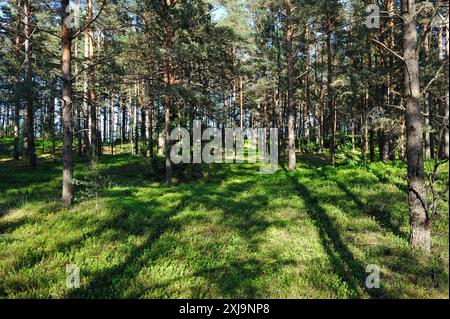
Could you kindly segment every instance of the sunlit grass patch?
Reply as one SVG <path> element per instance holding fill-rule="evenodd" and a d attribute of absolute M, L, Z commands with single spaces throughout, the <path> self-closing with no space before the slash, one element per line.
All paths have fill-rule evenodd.
<path fill-rule="evenodd" d="M 222 164 L 202 167 L 203 177 L 181 178 L 170 188 L 148 174 L 148 162 L 141 158 L 121 155 L 100 157 L 95 170 L 79 161 L 76 166 L 76 178 L 87 183 L 77 187 L 75 206 L 64 209 L 59 202 L 61 164 L 57 161 L 44 161 L 36 173 L 21 165 L 8 162 L 0 164 L 1 181 L 0 216 L 0 296 L 12 298 L 34 297 L 39 298 L 192 298 L 365 298 L 378 297 L 427 298 L 432 297 L 445 298 L 448 294 L 448 204 L 442 200 L 439 218 L 433 224 L 433 255 L 428 260 L 420 252 L 411 250 L 408 244 L 408 214 L 404 182 L 405 166 L 399 163 L 358 165 L 341 164 L 336 168 L 327 165 L 326 160 L 312 156 L 299 159 L 298 171 L 291 173 L 281 169 L 274 175 L 261 175 L 256 164 Z M 370 290 L 365 287 L 365 267 L 369 264 L 379 265 L 381 272 L 381 290 Z M 80 268 L 80 289 L 66 288 L 66 266 L 71 262 Z"/>

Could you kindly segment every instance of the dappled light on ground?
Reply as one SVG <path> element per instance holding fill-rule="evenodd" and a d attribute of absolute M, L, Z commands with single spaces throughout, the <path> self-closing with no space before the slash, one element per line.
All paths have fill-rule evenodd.
<path fill-rule="evenodd" d="M 258 166 L 250 164 L 213 165 L 205 167 L 203 177 L 191 180 L 180 180 L 174 187 L 167 187 L 147 175 L 147 161 L 134 157 L 119 155 L 102 157 L 95 175 L 80 162 L 76 168 L 76 179 L 84 182 L 78 187 L 76 205 L 67 211 L 58 204 L 60 180 L 60 162 L 44 161 L 36 174 L 11 162 L 1 163 L 0 204 L 0 297 L 79 298 L 129 297 L 150 298 L 437 298 L 448 296 L 448 215 L 445 202 L 440 217 L 435 224 L 432 256 L 428 260 L 418 251 L 412 251 L 408 244 L 408 212 L 403 178 L 404 166 L 395 164 L 343 165 L 336 168 L 326 165 L 317 157 L 300 157 L 297 172 L 291 172 L 281 169 L 274 175 L 260 175 Z M 67 289 L 65 267 L 69 262 L 80 267 L 81 285 L 80 289 Z M 371 263 L 381 268 L 381 288 L 369 289 L 365 286 L 366 268 Z"/>

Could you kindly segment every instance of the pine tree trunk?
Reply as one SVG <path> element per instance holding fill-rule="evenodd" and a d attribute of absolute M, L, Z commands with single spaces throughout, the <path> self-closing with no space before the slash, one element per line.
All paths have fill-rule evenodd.
<path fill-rule="evenodd" d="M 135 138 L 134 145 L 134 154 L 138 155 L 139 153 L 139 128 L 138 114 L 139 102 L 139 94 L 138 89 L 135 90 L 136 96 L 135 95 L 134 114 L 134 134 Z"/>
<path fill-rule="evenodd" d="M 390 18 L 389 18 L 387 23 L 388 31 L 388 46 L 390 50 L 395 51 L 395 22 L 393 17 L 395 13 L 394 8 L 394 0 L 386 0 L 386 7 Z M 393 103 L 394 99 L 394 94 L 392 93 L 395 87 L 395 77 L 394 70 L 395 72 L 393 57 L 391 54 L 386 57 L 387 61 L 388 71 L 388 80 L 386 96 L 386 104 L 389 105 Z M 388 160 L 395 160 L 395 149 L 394 134 L 391 129 L 387 134 L 388 152 Z M 392 110 L 390 113 L 392 117 L 393 115 Z"/>
<path fill-rule="evenodd" d="M 311 122 L 310 118 L 311 102 L 311 78 L 310 73 L 311 65 L 311 51 L 309 41 L 309 39 L 307 39 L 308 43 L 306 45 L 306 82 L 305 80 L 306 86 L 306 94 L 305 117 L 305 138 L 307 142 L 309 142 L 311 131 Z M 307 38 L 309 33 L 308 34 L 309 27 L 307 27 Z"/>
<path fill-rule="evenodd" d="M 63 9 L 62 30 L 61 28 L 62 50 L 62 60 L 61 64 L 62 74 L 62 90 L 63 116 L 62 120 L 63 130 L 63 170 L 62 193 L 62 201 L 65 206 L 69 206 L 72 204 L 73 196 L 73 170 L 72 147 L 73 139 L 72 96 L 72 85 L 71 62 L 71 49 L 72 35 L 70 30 L 68 27 L 68 21 L 70 13 L 65 10 L 69 5 L 69 0 L 61 0 L 61 4 Z"/>
<path fill-rule="evenodd" d="M 173 77 L 172 63 L 171 59 L 170 52 L 165 52 L 165 72 L 164 76 L 165 88 L 166 91 L 164 97 L 164 130 L 165 152 L 165 160 L 166 180 L 166 184 L 171 185 L 172 173 L 172 165 L 170 157 L 170 128 L 171 106 L 171 91 L 170 93 Z M 164 31 L 164 45 L 167 51 L 171 50 L 172 44 L 172 32 L 170 28 L 169 22 L 165 20 L 163 23 Z M 169 3 L 166 5 L 171 5 L 172 0 L 165 0 Z"/>
<path fill-rule="evenodd" d="M 128 133 L 128 137 L 130 149 L 130 154 L 132 154 L 133 156 L 134 150 L 134 146 L 133 148 L 134 142 L 134 136 L 133 138 L 134 132 L 134 126 L 133 122 L 134 120 L 133 103 L 133 99 L 132 94 L 130 89 L 128 100 L 128 112 L 129 116 L 128 119 L 128 128 L 129 126 Z"/>
<path fill-rule="evenodd" d="M 26 152 L 27 164 L 34 169 L 36 166 L 35 137 L 35 132 L 34 128 L 35 122 L 34 117 L 33 94 L 34 90 L 32 81 L 31 66 L 31 45 L 30 41 L 31 33 L 31 29 L 30 25 L 31 19 L 31 7 L 30 0 L 23 0 L 23 13 L 24 35 L 24 46 L 25 56 L 23 65 L 25 74 L 24 73 L 25 87 L 24 91 L 25 99 L 25 112 L 24 116 L 25 120 L 26 138 Z"/>
<path fill-rule="evenodd" d="M 114 138 L 115 134 L 114 134 L 115 114 L 114 108 L 115 104 L 115 94 L 116 93 L 112 92 L 111 96 L 109 112 L 109 136 L 110 150 L 110 154 L 113 155 L 114 153 Z"/>
<path fill-rule="evenodd" d="M 147 123 L 146 125 L 147 115 L 147 110 L 144 108 L 148 107 L 141 102 L 141 112 L 140 129 L 141 149 L 141 156 L 146 158 L 147 154 L 147 150 L 148 148 L 147 143 L 148 143 L 146 135 L 146 130 Z"/>
<path fill-rule="evenodd" d="M 121 136 L 121 151 L 123 145 L 126 140 L 126 132 L 127 134 L 126 127 L 126 117 L 127 119 L 126 110 L 126 104 L 123 99 L 121 95 L 119 98 L 119 100 L 121 111 Z"/>
<path fill-rule="evenodd" d="M 370 160 L 371 162 L 375 162 L 375 132 L 373 128 L 370 128 L 369 133 L 369 144 Z"/>
<path fill-rule="evenodd" d="M 77 155 L 80 157 L 84 156 L 83 155 L 83 138 L 82 127 L 81 110 L 82 104 L 81 106 L 79 102 L 75 104 L 75 100 L 73 103 L 73 108 L 75 108 L 76 112 L 76 117 L 75 126 L 77 142 Z M 74 47 L 73 54 L 75 63 L 73 63 L 74 65 L 74 74 L 78 74 L 78 64 L 75 62 L 78 61 L 78 42 L 76 39 L 74 42 Z M 76 88 L 77 86 L 76 82 L 78 78 L 74 78 L 73 81 L 72 86 Z M 75 1 L 76 7 L 77 9 L 78 7 L 78 1 Z M 78 19 L 78 12 L 76 12 L 76 14 L 75 18 Z"/>
<path fill-rule="evenodd" d="M 406 141 L 405 134 L 405 129 L 406 131 L 405 122 L 405 116 L 406 115 L 402 114 L 400 116 L 400 133 L 398 141 L 399 149 L 399 157 L 401 160 L 405 160 L 406 156 L 406 150 L 405 139 Z"/>
<path fill-rule="evenodd" d="M 425 110 L 424 110 L 426 114 L 424 121 L 425 126 L 424 143 L 425 155 L 425 159 L 431 159 L 431 142 L 429 130 L 430 130 L 430 119 L 429 121 L 430 115 L 430 97 L 429 93 L 426 93 L 424 97 L 425 106 Z"/>
<path fill-rule="evenodd" d="M 17 67 L 15 78 L 15 85 L 16 95 L 14 101 L 15 101 L 14 116 L 14 137 L 13 160 L 19 160 L 20 156 L 20 144 L 19 140 L 20 134 L 20 98 L 22 94 L 20 84 L 20 67 Z M 18 12 L 17 21 L 16 20 L 17 26 L 15 38 L 15 59 L 18 66 L 21 64 L 20 59 L 20 45 L 21 47 L 20 38 L 20 15 Z M 20 9 L 22 6 L 22 0 L 17 0 L 17 6 L 20 13 Z"/>
<path fill-rule="evenodd" d="M 134 107 L 134 152 L 132 152 L 136 155 L 140 154 L 139 153 L 140 138 L 139 119 L 139 107 L 137 103 L 136 103 Z"/>
<path fill-rule="evenodd" d="M 395 160 L 395 145 L 393 133 L 392 132 L 388 134 L 388 152 L 390 162 Z"/>
<path fill-rule="evenodd" d="M 448 68 L 446 77 L 447 81 L 447 87 L 446 91 L 445 102 L 444 118 L 446 124 L 444 130 L 444 146 L 443 157 L 448 160 L 449 158 L 449 147 L 450 149 L 449 140 L 449 105 L 450 99 L 448 85 L 449 81 Z M 450 62 L 449 59 L 449 22 L 449 11 L 450 9 L 448 0 L 446 2 L 446 20 L 445 24 L 446 28 L 446 41 L 445 48 L 446 46 L 445 54 L 448 66 Z"/>
<path fill-rule="evenodd" d="M 388 134 L 385 129 L 381 129 L 380 132 L 380 156 L 381 160 L 383 163 L 387 163 L 389 160 L 389 141 Z"/>
<path fill-rule="evenodd" d="M 153 104 L 152 100 L 150 96 L 148 96 L 148 117 L 147 136 L 148 146 L 149 156 L 151 160 L 152 160 L 154 156 L 153 147 Z"/>
<path fill-rule="evenodd" d="M 352 151 L 354 152 L 356 151 L 355 138 L 355 121 L 352 119 L 350 119 L 351 125 L 351 129 L 350 127 L 351 133 L 351 137 Z"/>
<path fill-rule="evenodd" d="M 103 107 L 103 121 L 102 138 L 102 144 L 106 143 L 107 141 L 107 133 L 108 125 L 107 127 L 108 119 L 108 113 L 106 104 L 107 100 L 105 99 Z"/>
<path fill-rule="evenodd" d="M 425 159 L 431 159 L 431 149 L 430 132 L 429 134 L 430 128 L 430 95 L 428 91 L 424 95 L 424 111 L 426 115 L 424 119 L 425 128 L 424 129 L 424 153 Z M 424 24 L 424 29 L 423 34 L 427 34 L 423 40 L 424 60 L 429 64 L 429 54 L 431 41 L 430 40 L 431 33 L 430 32 L 430 26 L 427 21 Z"/>
<path fill-rule="evenodd" d="M 318 89 L 318 93 L 319 99 L 317 109 L 317 121 L 318 125 L 317 130 L 317 136 L 316 140 L 317 146 L 317 151 L 320 155 L 323 151 L 323 147 L 324 125 L 324 99 L 323 76 L 323 72 L 320 73 L 320 79 L 318 76 L 318 69 L 317 55 L 316 58 L 316 66 L 315 71 L 316 75 L 315 77 L 319 84 Z M 323 65 L 324 61 L 324 43 L 322 43 L 321 57 L 320 64 Z"/>
<path fill-rule="evenodd" d="M 165 156 L 166 178 L 166 183 L 170 185 L 171 184 L 172 172 L 172 168 L 170 156 L 170 98 L 167 94 L 164 99 L 164 129 L 165 151 Z"/>
<path fill-rule="evenodd" d="M 239 76 L 239 96 L 240 114 L 240 126 L 241 130 L 243 130 L 244 122 L 244 117 L 243 98 L 243 77 L 241 76 Z"/>
<path fill-rule="evenodd" d="M 285 4 L 286 6 L 286 43 L 287 65 L 287 101 L 288 143 L 288 152 L 289 170 L 292 171 L 296 170 L 296 161 L 295 138 L 294 122 L 295 120 L 293 106 L 293 63 L 292 42 L 293 38 L 292 19 L 292 11 L 291 13 L 292 5 L 291 0 L 286 0 Z"/>
<path fill-rule="evenodd" d="M 49 105 L 48 113 L 49 121 L 49 127 L 51 140 L 52 144 L 51 151 L 52 156 L 55 157 L 56 150 L 55 121 L 55 110 L 56 102 L 54 97 L 52 95 Z"/>
<path fill-rule="evenodd" d="M 367 160 L 367 154 L 369 151 L 369 145 L 371 142 L 373 146 L 373 135 L 372 137 L 372 141 L 369 141 L 370 137 L 368 135 L 369 130 L 368 119 L 368 109 L 369 101 L 368 88 L 368 84 L 366 81 L 365 93 L 364 98 L 362 102 L 362 120 L 363 130 L 362 134 L 363 154 L 363 159 L 365 163 Z M 372 134 L 373 134 L 373 130 L 371 129 Z"/>
<path fill-rule="evenodd" d="M 331 120 L 330 127 L 330 144 L 331 162 L 332 166 L 336 164 L 335 153 L 336 145 L 335 141 L 336 121 L 336 113 L 335 104 L 333 98 L 333 91 L 332 87 L 333 75 L 333 68 L 332 61 L 333 61 L 331 45 L 331 36 L 332 34 L 330 16 L 330 11 L 327 14 L 328 19 L 327 24 L 327 34 L 326 38 L 327 54 L 327 95 L 328 108 L 330 111 L 330 116 Z"/>
<path fill-rule="evenodd" d="M 87 0 L 86 5 L 86 21 L 89 25 L 85 32 L 85 54 L 86 62 L 84 67 L 86 68 L 85 74 L 84 93 L 85 104 L 89 114 L 88 121 L 89 128 L 88 132 L 89 146 L 89 157 L 91 164 L 95 163 L 97 152 L 97 112 L 95 102 L 95 93 L 93 87 L 93 76 L 92 72 L 93 54 L 93 27 L 91 22 L 93 21 L 93 0 Z"/>
<path fill-rule="evenodd" d="M 417 50 L 416 9 L 415 0 L 402 0 L 403 35 L 404 81 L 405 90 L 404 95 L 406 102 L 406 120 L 407 142 L 408 190 L 410 221 L 410 242 L 412 247 L 421 247 L 426 253 L 430 253 L 430 221 L 428 217 L 427 196 L 424 181 L 423 144 L 423 131 L 421 119 L 421 98 L 419 78 L 419 59 Z"/>

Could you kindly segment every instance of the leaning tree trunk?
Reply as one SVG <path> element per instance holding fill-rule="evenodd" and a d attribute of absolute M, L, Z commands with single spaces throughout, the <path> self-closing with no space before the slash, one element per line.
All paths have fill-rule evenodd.
<path fill-rule="evenodd" d="M 403 34 L 404 82 L 404 98 L 406 101 L 407 163 L 408 169 L 408 193 L 410 220 L 410 243 L 412 247 L 421 247 L 426 253 L 430 253 L 430 219 L 428 218 L 427 197 L 424 181 L 423 142 L 423 131 L 421 117 L 421 95 L 419 81 L 419 59 L 417 49 L 416 10 L 415 0 L 402 0 Z"/>
<path fill-rule="evenodd" d="M 71 48 L 72 36 L 71 31 L 68 27 L 68 19 L 70 19 L 70 14 L 69 10 L 65 10 L 69 5 L 69 0 L 61 0 L 63 15 L 61 30 L 62 48 L 62 59 L 61 63 L 62 77 L 62 98 L 63 116 L 62 120 L 63 130 L 63 172 L 62 195 L 62 201 L 65 206 L 69 206 L 72 204 L 73 194 L 73 170 L 72 147 L 73 140 L 72 95 L 71 53 Z"/>

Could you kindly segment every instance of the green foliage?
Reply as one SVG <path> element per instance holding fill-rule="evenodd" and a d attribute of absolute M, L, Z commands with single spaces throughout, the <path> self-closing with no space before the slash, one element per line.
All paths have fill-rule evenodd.
<path fill-rule="evenodd" d="M 301 137 L 300 137 L 297 142 L 302 153 L 309 154 L 314 154 L 317 149 L 317 145 L 314 141 L 306 139 L 307 138 Z"/>
<path fill-rule="evenodd" d="M 73 179 L 73 184 L 77 187 L 78 191 L 78 195 L 76 200 L 80 202 L 93 199 L 97 200 L 100 195 L 107 189 L 112 187 L 113 183 L 111 176 L 101 174 L 101 172 L 95 167 L 89 166 L 79 179 Z"/>
<path fill-rule="evenodd" d="M 283 168 L 273 175 L 260 175 L 257 164 L 220 164 L 201 167 L 203 176 L 194 181 L 180 175 L 177 186 L 169 187 L 145 174 L 149 168 L 146 160 L 127 155 L 101 156 L 94 172 L 81 163 L 76 164 L 76 179 L 87 182 L 77 186 L 76 196 L 79 200 L 69 211 L 59 205 L 60 163 L 45 160 L 35 172 L 11 162 L 0 163 L 0 212 L 0 296 L 12 298 L 109 298 L 113 297 L 176 298 L 445 298 L 448 294 L 448 201 L 440 208 L 440 215 L 433 225 L 433 255 L 429 260 L 418 251 L 411 250 L 408 243 L 408 212 L 405 188 L 405 165 L 399 162 L 356 165 L 343 161 L 335 168 L 327 165 L 327 159 L 310 154 L 299 157 L 297 172 L 287 173 Z M 369 290 L 364 287 L 367 263 L 381 266 L 381 288 Z M 70 289 L 65 286 L 65 266 L 69 262 L 80 267 L 81 289 Z M 82 197 L 87 187 L 94 196 Z M 448 178 L 448 165 L 440 174 Z"/>

